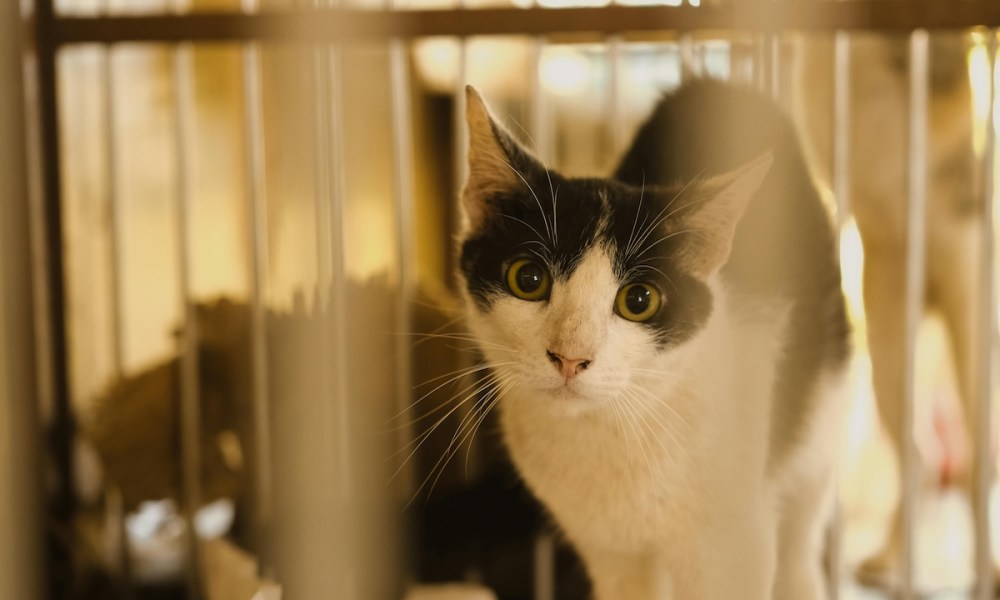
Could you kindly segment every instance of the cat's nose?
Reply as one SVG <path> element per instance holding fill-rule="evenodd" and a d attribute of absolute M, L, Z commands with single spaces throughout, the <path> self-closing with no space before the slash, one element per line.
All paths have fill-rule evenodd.
<path fill-rule="evenodd" d="M 547 356 L 550 361 L 563 376 L 568 379 L 572 378 L 589 367 L 591 363 L 591 359 L 583 359 L 577 358 L 573 359 L 567 358 L 551 351 L 547 351 Z"/>

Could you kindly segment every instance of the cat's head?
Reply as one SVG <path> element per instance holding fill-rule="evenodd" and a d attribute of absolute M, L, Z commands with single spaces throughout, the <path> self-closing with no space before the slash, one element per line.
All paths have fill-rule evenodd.
<path fill-rule="evenodd" d="M 611 179 L 568 179 L 542 165 L 493 120 L 478 93 L 468 87 L 469 177 L 461 197 L 465 220 L 460 249 L 460 278 L 465 294 L 469 323 L 501 386 L 510 385 L 570 412 L 579 412 L 636 391 L 639 382 L 658 379 L 668 359 L 701 331 L 713 310 L 712 278 L 727 260 L 736 224 L 771 166 L 768 155 L 730 174 L 680 183 L 672 187 L 630 186 Z"/>

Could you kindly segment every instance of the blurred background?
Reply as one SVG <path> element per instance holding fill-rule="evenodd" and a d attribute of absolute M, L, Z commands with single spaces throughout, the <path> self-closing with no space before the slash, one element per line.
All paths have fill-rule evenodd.
<path fill-rule="evenodd" d="M 1000 543 L 994 454 L 996 323 L 993 232 L 997 222 L 998 6 L 977 0 L 802 0 L 720 3 L 676 0 L 389 0 L 23 0 L 0 11 L 0 191 L 0 276 L 0 597 L 29 599 L 335 599 L 437 598 L 431 584 L 463 582 L 470 598 L 587 598 L 584 570 L 514 474 L 503 452 L 474 345 L 462 325 L 453 274 L 458 195 L 465 173 L 464 84 L 476 85 L 500 120 L 549 166 L 570 175 L 607 175 L 658 97 L 693 77 L 715 77 L 758 88 L 793 115 L 840 232 L 843 284 L 854 330 L 848 425 L 841 448 L 840 503 L 827 545 L 831 586 L 840 598 L 990 598 L 1000 579 L 990 547 Z"/>

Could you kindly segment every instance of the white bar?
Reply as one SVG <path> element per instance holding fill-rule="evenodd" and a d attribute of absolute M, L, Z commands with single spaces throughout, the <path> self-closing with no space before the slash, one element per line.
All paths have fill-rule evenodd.
<path fill-rule="evenodd" d="M 556 545 L 554 537 L 549 532 L 541 532 L 536 538 L 534 548 L 534 600 L 555 600 L 556 595 L 555 564 Z"/>
<path fill-rule="evenodd" d="M 339 179 L 340 174 L 332 156 L 333 141 L 335 124 L 331 114 L 332 75 L 331 68 L 331 55 L 336 52 L 331 46 L 317 45 L 312 48 L 313 56 L 315 88 L 314 108 L 315 128 L 314 139 L 314 205 L 316 232 L 317 272 L 316 294 L 319 304 L 314 314 L 321 332 L 318 341 L 318 352 L 324 356 L 332 356 L 333 339 L 331 335 L 329 307 L 335 284 L 339 285 L 340 281 L 334 279 L 334 268 L 333 229 L 336 225 L 331 215 L 334 203 L 333 180 L 335 176 Z M 321 403 L 318 409 L 318 416 L 326 426 L 335 423 L 334 403 L 338 401 L 333 392 L 335 374 L 325 369 L 315 375 L 319 397 L 330 400 Z M 327 447 L 322 453 L 326 456 L 333 456 L 334 436 L 327 436 Z M 326 7 L 317 1 L 312 8 L 322 9 Z"/>
<path fill-rule="evenodd" d="M 353 496 L 354 489 L 350 457 L 352 453 L 351 415 L 349 407 L 350 397 L 347 381 L 349 370 L 347 358 L 349 350 L 347 335 L 347 286 L 345 241 L 344 234 L 346 192 L 344 163 L 347 151 L 344 135 L 344 103 L 342 92 L 345 80 L 342 65 L 342 49 L 332 47 L 329 52 L 330 94 L 331 175 L 332 193 L 330 210 L 333 287 L 331 301 L 331 317 L 333 321 L 333 371 L 336 375 L 334 385 L 338 449 L 335 455 L 340 462 L 338 469 L 340 477 L 338 491 L 345 502 Z"/>
<path fill-rule="evenodd" d="M 542 80 L 541 68 L 546 42 L 545 37 L 536 37 L 533 41 L 533 70 L 531 84 L 529 91 L 531 112 L 531 135 L 534 141 L 536 154 L 545 166 L 553 166 L 554 156 L 552 141 L 553 124 L 550 115 L 550 108 L 546 96 Z"/>
<path fill-rule="evenodd" d="M 121 243 L 120 238 L 120 200 L 117 155 L 117 129 L 115 125 L 116 109 L 116 89 L 112 47 L 106 47 L 104 51 L 103 76 L 104 101 L 103 114 L 105 121 L 104 150 L 107 203 L 109 251 L 108 259 L 109 277 L 109 287 L 107 294 L 110 303 L 112 356 L 112 389 L 114 393 L 120 393 L 124 379 L 124 370 L 122 318 L 122 286 L 120 268 Z M 117 566 L 126 594 L 131 594 L 131 558 L 127 541 L 124 510 L 105 512 L 106 516 L 112 516 L 120 520 L 109 528 L 114 538 Z M 112 490 L 109 494 L 121 496 L 120 490 Z"/>
<path fill-rule="evenodd" d="M 193 95 L 192 48 L 187 44 L 181 44 L 173 52 L 175 87 L 176 166 L 178 178 L 177 193 L 177 233 L 179 276 L 179 298 L 184 314 L 184 325 L 180 345 L 180 447 L 183 513 L 188 526 L 187 531 L 189 558 L 188 572 L 189 598 L 201 598 L 198 542 L 195 527 L 195 515 L 200 507 L 202 498 L 201 481 L 201 416 L 198 359 L 198 345 L 199 335 L 196 311 L 191 291 L 192 240 L 190 222 L 192 199 L 191 171 L 188 162 L 193 134 Z"/>
<path fill-rule="evenodd" d="M 691 32 L 683 32 L 679 37 L 678 47 L 679 51 L 680 69 L 680 79 L 682 83 L 695 78 L 701 75 L 703 68 L 703 64 L 695 57 L 695 44 Z"/>
<path fill-rule="evenodd" d="M 0 129 L 6 137 L 0 147 L 0 245 L 0 354 L 0 505 L 0 598 L 39 600 L 43 588 L 41 570 L 44 540 L 41 511 L 43 503 L 39 475 L 41 467 L 37 452 L 41 445 L 37 412 L 39 398 L 35 380 L 35 337 L 33 329 L 33 307 L 43 310 L 37 299 L 32 304 L 31 211 L 32 198 L 29 191 L 25 120 L 23 54 L 25 41 L 22 36 L 25 30 L 18 2 L 0 2 L 0 114 Z"/>
<path fill-rule="evenodd" d="M 834 38 L 834 89 L 833 148 L 832 183 L 837 205 L 837 216 L 838 230 L 842 227 L 849 215 L 850 197 L 850 139 L 851 58 L 850 35 L 845 31 L 837 31 Z"/>
<path fill-rule="evenodd" d="M 394 175 L 395 226 L 397 238 L 398 284 L 399 288 L 395 300 L 395 317 L 397 331 L 410 332 L 413 328 L 412 308 L 415 297 L 415 271 L 413 230 L 414 178 L 412 126 L 412 111 L 410 101 L 409 59 L 406 42 L 400 39 L 394 39 L 389 42 L 391 78 L 393 163 Z M 397 429 L 397 448 L 406 448 L 413 439 L 413 421 L 409 416 L 412 399 L 411 344 L 408 335 L 397 335 L 395 341 L 396 414 L 402 415 L 408 425 Z M 408 461 L 398 476 L 402 502 L 408 502 L 415 488 L 414 462 Z"/>
<path fill-rule="evenodd" d="M 991 449 L 992 431 L 993 353 L 994 333 L 996 329 L 996 296 L 994 270 L 994 220 L 996 135 L 997 86 L 1000 82 L 1000 75 L 997 70 L 997 33 L 991 30 L 987 47 L 991 80 L 984 146 L 981 161 L 983 207 L 981 217 L 980 282 L 979 316 L 977 358 L 977 397 L 979 410 L 976 416 L 975 449 L 978 471 L 975 478 L 976 487 L 973 491 L 977 501 L 973 503 L 977 513 L 974 517 L 975 529 L 975 569 L 977 576 L 975 595 L 976 600 L 990 600 L 994 598 L 995 575 L 990 542 L 991 523 L 990 514 L 990 492 L 993 481 L 994 468 Z"/>
<path fill-rule="evenodd" d="M 850 40 L 849 35 L 843 31 L 835 33 L 833 73 L 834 84 L 833 127 L 833 149 L 832 182 L 836 203 L 836 242 L 839 249 L 841 230 L 849 215 L 850 157 Z M 842 549 L 843 515 L 840 499 L 839 480 L 835 485 L 834 509 L 827 549 L 828 570 L 831 575 L 830 582 L 831 597 L 835 600 L 840 597 L 840 570 Z"/>
<path fill-rule="evenodd" d="M 782 66 L 782 36 L 780 31 L 766 36 L 766 43 L 769 44 L 770 62 L 770 94 L 773 99 L 780 103 L 784 100 L 783 96 L 781 72 Z"/>
<path fill-rule="evenodd" d="M 624 113 L 622 89 L 622 78 L 621 74 L 624 44 L 621 36 L 616 35 L 607 38 L 609 67 L 608 113 L 606 129 L 607 137 L 610 143 L 610 160 L 613 167 L 620 156 L 626 144 L 624 120 Z"/>
<path fill-rule="evenodd" d="M 113 47 L 107 47 L 104 56 L 104 79 L 103 83 L 105 104 L 103 108 L 106 129 L 105 136 L 105 161 L 107 184 L 107 203 L 109 250 L 109 288 L 107 292 L 110 300 L 113 379 L 116 383 L 121 382 L 124 376 L 123 337 L 121 324 L 122 314 L 122 287 L 120 271 L 121 242 L 119 232 L 121 227 L 120 218 L 120 194 L 116 152 L 118 133 L 115 125 L 116 105 L 116 91 L 113 61 Z"/>
<path fill-rule="evenodd" d="M 916 346 L 923 309 L 925 255 L 925 234 L 927 183 L 926 176 L 928 138 L 927 130 L 929 83 L 929 33 L 925 30 L 916 30 L 910 36 L 910 110 L 909 114 L 908 231 L 907 237 L 905 371 L 902 414 L 901 457 L 901 502 L 900 593 L 903 600 L 914 598 L 914 535 L 917 456 L 913 438 L 916 362 Z"/>
<path fill-rule="evenodd" d="M 258 550 L 265 573 L 270 566 L 268 554 L 272 513 L 272 488 L 270 411 L 266 333 L 267 245 L 266 179 L 264 147 L 262 93 L 260 75 L 260 48 L 258 44 L 245 44 L 243 54 L 246 148 L 248 181 L 250 246 L 248 256 L 251 280 L 250 284 L 252 391 L 254 434 L 253 462 L 255 490 L 254 538 L 258 541 Z M 244 2 L 245 10 L 252 10 L 256 3 L 251 1 Z"/>

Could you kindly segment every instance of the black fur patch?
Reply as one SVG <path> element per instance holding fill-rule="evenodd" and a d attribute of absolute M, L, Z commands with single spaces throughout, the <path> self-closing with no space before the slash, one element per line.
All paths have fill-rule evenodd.
<path fill-rule="evenodd" d="M 472 233 L 462 244 L 460 265 L 470 292 L 482 310 L 489 310 L 496 296 L 507 294 L 504 269 L 516 258 L 531 257 L 548 266 L 555 281 L 568 279 L 587 251 L 597 246 L 607 249 L 614 261 L 613 267 L 622 285 L 640 281 L 654 284 L 662 293 L 665 301 L 655 316 L 642 324 L 654 331 L 661 347 L 689 339 L 706 321 L 711 311 L 712 301 L 708 287 L 683 270 L 675 259 L 672 249 L 681 239 L 661 239 L 670 232 L 667 225 L 649 228 L 654 221 L 668 212 L 667 203 L 675 197 L 674 193 L 632 187 L 613 180 L 587 179 L 569 179 L 550 171 L 547 175 L 541 167 L 522 163 L 517 167 L 534 192 L 528 190 L 527 186 L 490 199 L 491 214 L 478 231 Z M 608 297 L 606 310 L 613 311 L 614 297 Z M 640 244 L 632 243 L 647 232 L 646 241 Z M 631 257 L 624 251 L 632 247 Z"/>
<path fill-rule="evenodd" d="M 771 441 L 771 465 L 781 460 L 798 441 L 813 410 L 814 390 L 819 374 L 829 367 L 842 364 L 848 355 L 849 331 L 840 284 L 840 272 L 832 223 L 812 181 L 792 123 L 774 103 L 754 91 L 712 81 L 693 83 L 664 98 L 641 129 L 614 176 L 627 183 L 666 184 L 729 172 L 770 150 L 774 155 L 772 168 L 737 228 L 730 259 L 721 272 L 737 293 L 769 299 L 782 296 L 792 302 L 788 335 L 778 369 Z"/>

